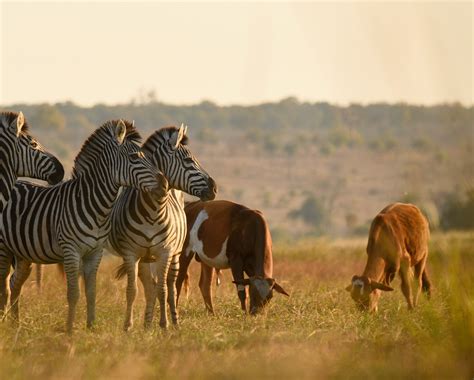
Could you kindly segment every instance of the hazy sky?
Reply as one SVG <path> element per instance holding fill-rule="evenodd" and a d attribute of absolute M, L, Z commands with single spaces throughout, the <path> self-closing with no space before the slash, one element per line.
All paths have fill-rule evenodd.
<path fill-rule="evenodd" d="M 465 104 L 473 104 L 473 6 L 471 2 L 422 3 L 366 2 L 329 3 L 192 3 L 120 2 L 82 3 L 4 2 L 0 2 L 1 25 L 0 66 L 0 104 L 72 101 L 83 104 L 127 102 L 139 93 L 154 90 L 159 100 L 172 103 L 195 103 L 205 99 L 222 104 L 245 104 L 278 100 L 292 95 L 308 101 L 327 101 L 342 104 L 351 102 L 398 101 L 427 104 L 449 101 L 459 101 Z"/>

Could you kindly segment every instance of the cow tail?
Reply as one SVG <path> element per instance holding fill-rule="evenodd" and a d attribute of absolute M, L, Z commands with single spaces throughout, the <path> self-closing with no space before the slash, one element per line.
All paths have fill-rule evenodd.
<path fill-rule="evenodd" d="M 256 260 L 256 266 L 255 271 L 256 271 L 255 275 L 260 275 L 264 277 L 271 277 L 273 273 L 266 273 L 265 266 L 268 260 L 272 260 L 271 253 L 269 253 L 270 257 L 266 257 L 266 248 L 267 234 L 269 234 L 268 228 L 265 221 L 261 215 L 256 218 L 257 224 L 257 232 L 255 238 L 254 252 Z M 270 267 L 272 268 L 272 263 L 270 263 Z"/>

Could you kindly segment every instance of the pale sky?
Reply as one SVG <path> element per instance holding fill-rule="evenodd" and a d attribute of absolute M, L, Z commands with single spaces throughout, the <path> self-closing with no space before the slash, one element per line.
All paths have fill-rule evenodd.
<path fill-rule="evenodd" d="M 402 101 L 419 104 L 459 101 L 470 106 L 473 102 L 473 2 L 455 3 L 395 2 L 235 3 L 210 3 L 104 2 L 100 3 L 62 2 L 7 2 L 0 0 L 0 55 L 0 104 L 72 101 L 81 105 L 125 103 L 142 91 L 154 90 L 159 101 L 178 104 L 210 100 L 220 104 L 252 104 L 294 96 L 305 101 L 326 101 L 339 104 Z"/>

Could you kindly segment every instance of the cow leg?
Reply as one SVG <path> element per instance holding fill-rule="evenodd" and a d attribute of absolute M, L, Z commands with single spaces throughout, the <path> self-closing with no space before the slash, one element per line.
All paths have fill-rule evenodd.
<path fill-rule="evenodd" d="M 432 298 L 431 297 L 431 281 L 430 281 L 426 266 L 426 264 L 422 274 L 422 291 L 426 293 L 428 299 Z"/>
<path fill-rule="evenodd" d="M 177 325 L 178 323 L 177 301 L 176 288 L 176 283 L 179 270 L 179 266 L 180 264 L 179 259 L 180 255 L 179 252 L 172 255 L 170 266 L 168 272 L 167 278 L 168 298 L 168 304 L 170 308 L 170 311 L 173 324 Z"/>
<path fill-rule="evenodd" d="M 15 321 L 19 321 L 19 300 L 21 293 L 22 287 L 25 282 L 28 278 L 31 272 L 32 268 L 32 263 L 24 260 L 17 260 L 17 264 L 15 269 L 13 282 L 11 286 L 11 309 L 13 318 Z"/>
<path fill-rule="evenodd" d="M 401 289 L 406 299 L 408 306 L 409 310 L 413 309 L 414 304 L 413 303 L 413 299 L 411 286 L 410 259 L 403 259 L 400 265 L 400 272 L 399 270 L 401 281 Z"/>
<path fill-rule="evenodd" d="M 146 303 L 144 319 L 144 326 L 146 330 L 151 327 L 154 315 L 154 311 L 156 302 L 156 283 L 153 277 L 151 269 L 152 264 L 148 263 L 139 263 L 138 276 L 143 286 L 145 295 Z"/>
<path fill-rule="evenodd" d="M 212 297 L 212 285 L 214 273 L 214 269 L 211 267 L 201 262 L 201 273 L 199 283 L 199 285 L 201 292 L 206 308 L 210 314 L 214 314 L 213 304 Z"/>
<path fill-rule="evenodd" d="M 243 261 L 239 258 L 230 261 L 230 264 L 233 277 L 235 282 L 244 281 Z M 241 303 L 241 307 L 243 311 L 247 312 L 246 299 L 247 299 L 245 286 L 240 284 L 236 284 L 239 299 Z"/>
<path fill-rule="evenodd" d="M 416 293 L 414 299 L 414 305 L 415 307 L 418 303 L 419 297 L 421 293 L 423 285 L 423 280 L 422 280 L 426 265 L 426 257 L 414 266 L 415 275 L 415 279 L 417 283 L 417 288 Z"/>
<path fill-rule="evenodd" d="M 137 275 L 137 264 L 135 256 L 132 254 L 124 257 L 124 263 L 126 267 L 127 278 L 126 299 L 127 303 L 125 319 L 124 324 L 124 330 L 129 331 L 133 326 L 133 304 L 136 297 L 137 291 L 137 285 L 136 281 Z"/>
<path fill-rule="evenodd" d="M 189 252 L 189 255 L 184 250 L 179 257 L 179 270 L 176 282 L 177 300 L 176 302 L 178 303 L 182 288 L 186 297 L 188 297 L 189 291 L 189 278 L 188 269 L 194 255 L 194 252 Z M 183 288 L 184 285 L 184 290 Z"/>

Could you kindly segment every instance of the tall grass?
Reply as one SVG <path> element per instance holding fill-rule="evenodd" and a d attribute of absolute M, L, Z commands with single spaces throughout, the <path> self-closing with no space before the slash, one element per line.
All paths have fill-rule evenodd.
<path fill-rule="evenodd" d="M 32 281 L 26 286 L 21 305 L 22 320 L 18 328 L 9 321 L 0 322 L 0 379 L 44 378 L 51 379 L 76 378 L 189 378 L 193 379 L 214 378 L 468 378 L 474 375 L 473 361 L 474 323 L 473 302 L 474 234 L 435 235 L 432 240 L 429 265 L 435 289 L 431 302 L 422 298 L 418 308 L 409 313 L 400 290 L 382 296 L 378 314 L 369 315 L 358 312 L 344 288 L 353 274 L 361 271 L 365 262 L 364 241 L 334 242 L 323 240 L 300 242 L 293 246 L 275 246 L 275 276 L 291 294 L 290 299 L 276 294 L 264 314 L 254 317 L 243 315 L 228 273 L 224 277 L 215 297 L 216 317 L 206 314 L 197 286 L 198 274 L 195 264 L 192 272 L 190 297 L 180 301 L 181 326 L 164 332 L 156 324 L 152 330 L 146 332 L 142 326 L 143 297 L 140 293 L 136 303 L 135 326 L 129 334 L 122 331 L 126 283 L 113 280 L 113 269 L 119 262 L 114 259 L 106 259 L 100 269 L 98 289 L 98 318 L 96 327 L 90 331 L 85 328 L 85 301 L 81 300 L 74 337 L 70 338 L 64 332 L 66 306 L 65 285 L 52 268 L 45 275 L 45 287 L 42 294 L 38 294 Z"/>

